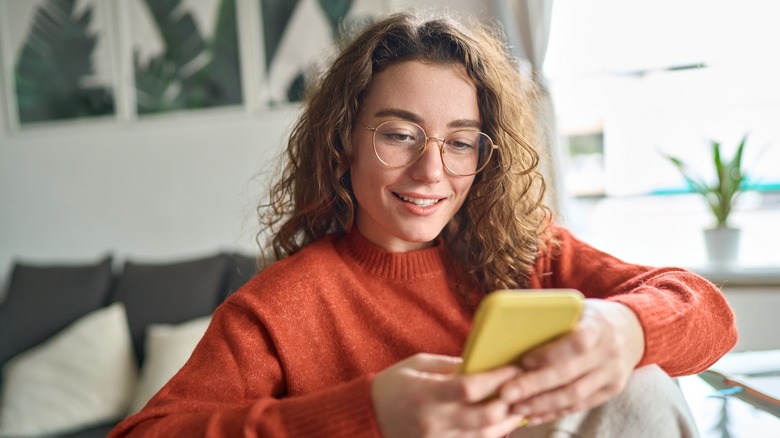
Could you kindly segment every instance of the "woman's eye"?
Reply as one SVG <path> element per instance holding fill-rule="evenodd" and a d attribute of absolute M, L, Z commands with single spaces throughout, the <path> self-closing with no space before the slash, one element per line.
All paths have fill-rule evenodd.
<path fill-rule="evenodd" d="M 454 151 L 458 151 L 463 152 L 474 150 L 474 146 L 472 142 L 461 140 L 448 140 L 447 144 L 448 148 Z"/>
<path fill-rule="evenodd" d="M 412 135 L 405 133 L 383 133 L 383 138 L 387 141 L 395 143 L 414 143 L 414 138 Z"/>

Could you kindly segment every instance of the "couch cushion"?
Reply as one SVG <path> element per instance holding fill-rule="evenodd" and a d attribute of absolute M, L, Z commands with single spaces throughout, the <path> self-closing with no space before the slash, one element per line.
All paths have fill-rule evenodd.
<path fill-rule="evenodd" d="M 125 415 L 137 381 L 137 371 L 124 309 L 120 302 L 110 306 L 96 310 L 79 319 L 43 343 L 16 356 L 7 362 L 3 369 L 5 383 L 0 400 L 0 437 L 36 436 L 67 432 L 119 420 Z"/>
<path fill-rule="evenodd" d="M 13 356 L 42 342 L 69 324 L 106 303 L 109 294 L 112 277 L 110 256 L 94 265 L 57 265 L 37 266 L 20 263 L 14 265 L 5 301 L 0 304 L 0 366 Z"/>
<path fill-rule="evenodd" d="M 125 304 L 134 347 L 139 363 L 143 361 L 143 348 L 146 328 L 151 324 L 177 324 L 194 318 L 211 314 L 219 302 L 224 287 L 227 267 L 227 259 L 223 254 L 210 257 L 174 263 L 161 263 L 147 264 L 127 262 L 119 278 L 112 301 L 119 301 Z"/>
<path fill-rule="evenodd" d="M 210 322 L 210 315 L 194 319 L 181 324 L 152 324 L 148 327 L 145 342 L 145 356 L 144 363 L 139 375 L 139 381 L 130 408 L 130 413 L 138 412 L 180 369 L 187 361 L 206 330 Z"/>

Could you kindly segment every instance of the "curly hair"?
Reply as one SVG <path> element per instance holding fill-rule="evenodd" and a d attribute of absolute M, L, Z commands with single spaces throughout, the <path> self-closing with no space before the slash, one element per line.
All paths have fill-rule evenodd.
<path fill-rule="evenodd" d="M 285 162 L 281 175 L 271 187 L 269 203 L 258 207 L 262 223 L 272 234 L 273 255 L 278 259 L 290 255 L 326 233 L 350 231 L 355 219 L 356 206 L 349 175 L 353 151 L 351 134 L 361 102 L 373 76 L 392 64 L 406 60 L 463 65 L 476 87 L 479 110 L 484 125 L 481 129 L 499 145 L 487 167 L 476 176 L 467 200 L 440 236 L 468 282 L 484 291 L 525 286 L 540 250 L 547 247 L 550 211 L 543 201 L 545 184 L 539 169 L 539 156 L 532 145 L 537 135 L 536 113 L 537 91 L 531 80 L 521 74 L 518 62 L 510 53 L 499 31 L 472 20 L 466 24 L 448 17 L 430 18 L 406 12 L 391 15 L 370 25 L 357 34 L 307 92 L 302 112 L 292 130 L 287 145 Z"/>

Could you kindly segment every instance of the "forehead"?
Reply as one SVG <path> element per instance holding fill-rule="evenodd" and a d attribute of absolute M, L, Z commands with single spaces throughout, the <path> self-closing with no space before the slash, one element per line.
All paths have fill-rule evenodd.
<path fill-rule="evenodd" d="M 362 116 L 374 117 L 377 113 L 392 109 L 398 109 L 418 115 L 422 119 L 466 119 L 479 120 L 479 111 L 476 87 L 468 75 L 463 65 L 454 63 L 436 63 L 411 60 L 396 63 L 375 74 L 362 102 L 360 111 Z"/>

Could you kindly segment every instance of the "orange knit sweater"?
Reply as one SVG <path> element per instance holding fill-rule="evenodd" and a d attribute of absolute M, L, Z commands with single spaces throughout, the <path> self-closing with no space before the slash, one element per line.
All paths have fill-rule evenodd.
<path fill-rule="evenodd" d="M 372 375 L 418 351 L 459 356 L 471 323 L 472 312 L 455 296 L 451 262 L 442 246 L 406 253 L 388 253 L 372 245 L 356 231 L 344 236 L 328 236 L 264 270 L 218 308 L 206 333 L 183 369 L 137 414 L 123 421 L 109 436 L 183 436 L 336 437 L 379 436 L 370 395 Z M 691 374 L 705 369 L 733 346 L 737 338 L 733 315 L 723 296 L 711 283 L 687 271 L 672 268 L 656 269 L 624 263 L 579 241 L 563 228 L 556 228 L 562 251 L 540 258 L 530 283 L 533 288 L 576 288 L 588 296 L 619 301 L 634 309 L 645 331 L 645 353 L 640 365 L 656 363 L 672 375 Z"/>

